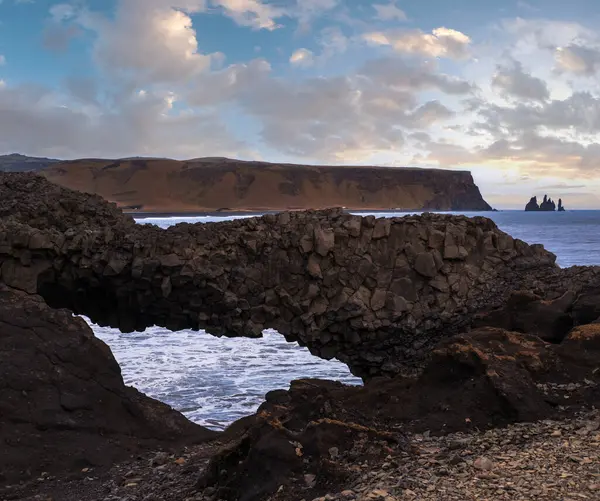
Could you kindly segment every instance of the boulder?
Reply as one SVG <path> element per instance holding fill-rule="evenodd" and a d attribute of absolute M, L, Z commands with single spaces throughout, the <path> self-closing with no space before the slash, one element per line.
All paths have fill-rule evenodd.
<path fill-rule="evenodd" d="M 600 319 L 600 286 L 596 283 L 592 283 L 582 289 L 578 295 L 573 305 L 572 314 L 575 324 L 578 325 L 588 324 Z"/>
<path fill-rule="evenodd" d="M 567 291 L 559 298 L 552 300 L 545 300 L 531 291 L 516 291 L 511 294 L 506 303 L 502 308 L 483 315 L 475 319 L 473 325 L 477 327 L 490 326 L 537 336 L 546 341 L 553 342 L 561 342 L 573 326 L 574 322 L 570 312 L 575 300 L 575 294 L 571 291 Z"/>

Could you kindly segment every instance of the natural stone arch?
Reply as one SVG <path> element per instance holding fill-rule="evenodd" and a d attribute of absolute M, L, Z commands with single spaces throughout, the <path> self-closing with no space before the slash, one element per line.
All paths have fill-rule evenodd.
<path fill-rule="evenodd" d="M 0 177 L 0 244 L 1 280 L 10 286 L 41 295 L 52 307 L 66 307 L 99 323 L 130 331 L 158 324 L 172 330 L 203 328 L 216 335 L 259 337 L 264 328 L 273 328 L 310 349 L 313 354 L 325 358 L 337 357 L 361 377 L 411 371 L 419 367 L 434 344 L 443 336 L 449 336 L 467 328 L 473 314 L 500 305 L 508 293 L 531 281 L 531 276 L 556 272 L 555 257 L 540 246 L 531 246 L 502 233 L 490 219 L 428 214 L 389 219 L 353 216 L 340 210 L 295 212 L 217 223 L 176 225 L 165 230 L 149 225 L 140 225 L 98 197 L 62 189 L 32 175 L 4 175 Z"/>

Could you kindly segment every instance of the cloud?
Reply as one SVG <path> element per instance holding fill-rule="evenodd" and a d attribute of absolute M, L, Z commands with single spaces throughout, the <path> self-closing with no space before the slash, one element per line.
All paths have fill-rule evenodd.
<path fill-rule="evenodd" d="M 546 83 L 542 80 L 524 72 L 522 64 L 514 60 L 509 66 L 498 66 L 497 70 L 492 79 L 492 85 L 502 93 L 507 96 L 528 100 L 543 101 L 549 98 L 549 92 Z"/>
<path fill-rule="evenodd" d="M 350 45 L 350 41 L 338 26 L 330 26 L 321 30 L 320 34 L 316 39 L 322 50 L 320 57 L 323 61 L 335 55 L 343 53 L 347 51 Z"/>
<path fill-rule="evenodd" d="M 73 5 L 69 4 L 56 4 L 51 6 L 49 10 L 52 22 L 59 23 L 73 19 L 77 14 L 77 10 Z"/>
<path fill-rule="evenodd" d="M 270 147 L 292 156 L 337 162 L 369 160 L 376 152 L 404 152 L 404 133 L 434 126 L 454 116 L 454 111 L 435 99 L 420 103 L 419 92 L 426 90 L 461 92 L 470 92 L 470 86 L 435 72 L 433 66 L 419 65 L 388 59 L 368 62 L 353 75 L 315 78 L 297 81 L 290 81 L 270 76 L 254 86 L 246 85 L 232 98 L 241 110 L 261 124 L 263 141 Z"/>
<path fill-rule="evenodd" d="M 555 57 L 557 65 L 560 70 L 586 76 L 591 76 L 597 73 L 600 69 L 600 49 L 588 47 L 576 44 L 572 44 L 565 47 L 558 47 L 555 53 Z"/>
<path fill-rule="evenodd" d="M 226 14 L 235 20 L 238 24 L 251 27 L 257 29 L 273 30 L 279 27 L 275 19 L 284 15 L 285 11 L 272 5 L 267 3 L 263 3 L 258 0 L 213 0 L 213 4 L 222 8 Z"/>
<path fill-rule="evenodd" d="M 433 139 L 423 145 L 426 159 L 445 165 L 484 165 L 492 163 L 509 164 L 526 168 L 528 173 L 546 174 L 550 172 L 558 176 L 574 176 L 595 177 L 600 167 L 600 146 L 594 139 L 600 131 L 600 99 L 588 93 L 575 93 L 567 99 L 547 101 L 540 104 L 519 104 L 515 106 L 505 106 L 482 102 L 478 114 L 482 120 L 473 126 L 485 131 L 486 140 L 470 146 L 451 142 L 441 139 Z"/>
<path fill-rule="evenodd" d="M 290 57 L 289 61 L 292 65 L 296 66 L 305 67 L 310 66 L 314 63 L 314 59 L 313 54 L 310 50 L 304 48 L 300 48 L 293 52 L 293 53 Z"/>
<path fill-rule="evenodd" d="M 447 94 L 456 95 L 470 94 L 474 89 L 473 85 L 466 81 L 456 77 L 452 77 L 439 72 L 435 63 L 429 62 L 423 62 L 419 64 L 411 63 L 399 58 L 382 58 L 368 61 L 358 73 L 369 76 L 390 86 L 397 88 L 409 89 L 413 91 L 435 89 Z"/>
<path fill-rule="evenodd" d="M 394 1 L 387 4 L 373 4 L 373 8 L 375 9 L 376 13 L 376 19 L 384 21 L 406 21 L 407 17 L 404 11 L 399 8 Z"/>
<path fill-rule="evenodd" d="M 248 151 L 245 145 L 231 136 L 217 115 L 211 112 L 201 112 L 173 114 L 171 107 L 172 96 L 149 92 L 122 96 L 110 106 L 104 107 L 91 104 L 82 107 L 74 104 L 71 96 L 60 95 L 46 89 L 29 86 L 12 87 L 0 85 L 0 151 L 19 151 L 34 155 L 67 158 L 96 156 L 101 157 L 122 157 L 140 155 L 186 158 L 205 155 L 245 155 Z"/>
<path fill-rule="evenodd" d="M 296 0 L 295 2 L 288 6 L 285 10 L 287 16 L 296 19 L 298 23 L 298 31 L 302 33 L 310 31 L 314 20 L 317 19 L 322 18 L 328 13 L 336 9 L 341 4 L 340 0 Z"/>
<path fill-rule="evenodd" d="M 525 19 L 519 17 L 512 19 L 506 19 L 502 20 L 499 27 L 516 42 L 515 48 L 522 53 L 535 51 L 541 49 L 554 51 L 558 47 L 566 46 L 572 43 L 582 42 L 592 40 L 596 37 L 595 31 L 587 28 L 579 23 L 567 21 L 557 21 L 540 18 L 536 19 Z"/>
<path fill-rule="evenodd" d="M 103 69 L 115 78 L 126 80 L 137 86 L 163 82 L 183 82 L 208 69 L 211 64 L 211 55 L 203 54 L 199 51 L 196 33 L 189 13 L 204 10 L 204 2 L 191 0 L 168 3 L 172 6 L 165 7 L 165 2 L 157 0 L 128 0 L 120 2 L 114 20 L 100 19 L 79 16 L 85 27 L 92 29 L 98 34 L 94 49 L 95 57 Z"/>
<path fill-rule="evenodd" d="M 567 98 L 562 100 L 552 100 L 542 104 L 534 104 L 520 103 L 514 106 L 505 106 L 488 103 L 480 103 L 479 115 L 483 118 L 488 127 L 488 131 L 498 134 L 502 129 L 519 133 L 523 131 L 542 128 L 559 132 L 562 131 L 566 132 L 573 131 L 580 135 L 587 134 L 600 134 L 600 98 L 595 96 L 588 92 L 575 92 Z"/>
<path fill-rule="evenodd" d="M 316 44 L 319 50 L 314 52 L 305 48 L 301 48 L 293 52 L 289 60 L 292 65 L 300 67 L 318 66 L 322 67 L 328 63 L 330 59 L 346 52 L 349 48 L 352 42 L 343 32 L 338 26 L 330 26 L 322 29 L 315 39 Z"/>
<path fill-rule="evenodd" d="M 431 34 L 425 33 L 420 30 L 415 30 L 396 32 L 373 32 L 364 34 L 363 39 L 369 43 L 375 45 L 383 45 L 392 46 L 396 51 L 405 53 L 421 55 L 427 57 L 441 57 L 453 59 L 463 59 L 469 56 L 469 46 L 471 43 L 471 38 L 459 31 L 442 27 L 433 30 Z"/>
<path fill-rule="evenodd" d="M 6 57 L 4 55 L 0 54 L 0 66 L 5 65 L 6 63 Z"/>
<path fill-rule="evenodd" d="M 231 65 L 221 70 L 204 73 L 197 78 L 194 85 L 187 89 L 183 96 L 183 98 L 191 108 L 216 108 L 225 103 L 230 103 L 242 99 L 246 96 L 250 96 L 261 87 L 268 84 L 271 71 L 271 65 L 264 59 L 255 59 L 247 63 Z"/>

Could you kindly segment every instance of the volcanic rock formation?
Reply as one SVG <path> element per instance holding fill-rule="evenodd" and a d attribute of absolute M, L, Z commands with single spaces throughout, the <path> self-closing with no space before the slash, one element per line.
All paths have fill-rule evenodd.
<path fill-rule="evenodd" d="M 532 197 L 525 207 L 525 211 L 556 211 L 556 205 L 554 201 L 545 194 L 543 200 L 538 206 L 537 198 L 536 196 Z M 564 207 L 562 205 L 562 199 L 559 198 L 558 211 L 565 211 Z"/>
<path fill-rule="evenodd" d="M 214 434 L 187 421 L 182 415 L 124 385 L 118 367 L 107 346 L 95 338 L 87 325 L 62 307 L 125 331 L 157 324 L 173 329 L 205 327 L 216 335 L 257 336 L 264 327 L 273 327 L 323 357 L 337 356 L 367 380 L 365 387 L 350 387 L 331 382 L 302 380 L 293 383 L 289 391 L 272 391 L 257 413 L 233 424 L 219 439 L 229 443 L 210 462 L 196 488 L 209 488 L 212 498 L 242 501 L 297 498 L 313 485 L 324 494 L 347 474 L 334 460 L 341 456 L 354 463 L 377 456 L 382 463 L 392 450 L 408 450 L 406 431 L 445 432 L 571 415 L 582 407 L 600 404 L 600 267 L 557 268 L 552 254 L 504 234 L 488 219 L 430 215 L 392 219 L 359 218 L 339 211 L 288 213 L 217 224 L 176 226 L 166 230 L 136 223 L 100 197 L 69 191 L 31 174 L 0 174 L 0 327 L 0 450 L 0 484 L 49 472 L 60 474 L 107 464 L 150 447 L 207 440 Z M 24 499 L 19 493 L 39 489 L 45 482 L 34 481 L 0 493 L 2 499 Z M 114 492 L 92 499 L 115 499 Z"/>
<path fill-rule="evenodd" d="M 462 334 L 441 342 L 432 353 L 431 361 L 418 379 L 391 378 L 374 380 L 363 387 L 351 387 L 329 381 L 307 380 L 294 381 L 288 391 L 274 391 L 268 394 L 257 414 L 234 425 L 238 432 L 244 426 L 248 429 L 239 441 L 215 455 L 200 482 L 200 487 L 211 486 L 222 499 L 245 501 L 264 499 L 276 491 L 298 492 L 307 476 L 316 480 L 317 484 L 334 481 L 339 474 L 331 455 L 342 455 L 355 464 L 368 454 L 381 454 L 380 463 L 390 451 L 408 450 L 405 432 L 413 431 L 441 434 L 472 429 L 482 429 L 509 424 L 571 415 L 583 406 L 594 406 L 600 402 L 600 377 L 597 366 L 600 355 L 600 325 L 587 325 L 573 329 L 561 344 L 548 344 L 536 336 L 487 327 Z"/>
<path fill-rule="evenodd" d="M 169 407 L 124 385 L 120 369 L 109 348 L 95 336 L 86 323 L 65 310 L 54 310 L 48 307 L 41 298 L 0 286 L 0 483 L 39 475 L 43 471 L 53 474 L 79 471 L 83 468 L 107 466 L 134 453 L 179 441 L 193 442 L 213 438 L 216 433 L 194 424 Z"/>
<path fill-rule="evenodd" d="M 291 213 L 213 224 L 181 224 L 165 230 L 149 225 L 139 225 L 102 199 L 58 187 L 32 174 L 7 174 L 0 177 L 0 247 L 1 280 L 9 286 L 44 297 L 49 305 L 89 316 L 95 322 L 129 331 L 140 330 L 156 324 L 173 330 L 203 328 L 216 335 L 258 337 L 264 328 L 273 328 L 310 349 L 312 353 L 326 359 L 336 357 L 348 364 L 354 373 L 366 378 L 417 369 L 440 338 L 459 333 L 469 326 L 473 315 L 502 306 L 512 290 L 530 289 L 546 275 L 556 298 L 566 289 L 564 274 L 555 266 L 555 256 L 538 245 L 530 246 L 503 233 L 488 219 L 427 214 L 393 219 L 351 216 L 340 211 Z"/>
<path fill-rule="evenodd" d="M 256 210 L 319 209 L 339 206 L 355 209 L 458 210 L 484 211 L 492 209 L 483 199 L 469 172 L 434 169 L 341 166 L 317 166 L 247 162 L 222 158 L 205 158 L 181 162 L 164 159 L 81 160 L 60 163 L 42 172 L 48 179 L 65 187 L 100 195 L 107 200 L 116 202 L 120 207 L 146 211 L 165 212 L 232 210 Z"/>
<path fill-rule="evenodd" d="M 565 211 L 565 207 L 562 204 L 562 199 L 559 198 L 558 205 L 558 209 L 556 210 L 560 211 L 558 212 Z"/>

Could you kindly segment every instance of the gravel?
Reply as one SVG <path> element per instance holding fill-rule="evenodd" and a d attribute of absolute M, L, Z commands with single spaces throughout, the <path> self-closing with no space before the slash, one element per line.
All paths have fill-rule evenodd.
<path fill-rule="evenodd" d="M 474 501 L 512 500 L 517 501 L 600 501 L 600 410 L 581 412 L 570 420 L 514 424 L 505 428 L 435 436 L 426 433 L 409 436 L 410 446 L 401 450 L 390 449 L 387 456 L 356 463 L 347 455 L 330 454 L 348 474 L 346 484 L 336 492 L 317 497 L 310 495 L 320 476 L 304 478 L 303 484 L 291 490 L 283 487 L 267 501 Z M 41 477 L 31 484 L 0 492 L 0 500 L 51 501 L 219 501 L 214 488 L 195 491 L 196 480 L 219 444 L 182 449 L 177 453 L 158 452 L 114 467 L 110 471 L 98 474 L 92 470 L 80 472 L 79 478 L 68 480 Z"/>

